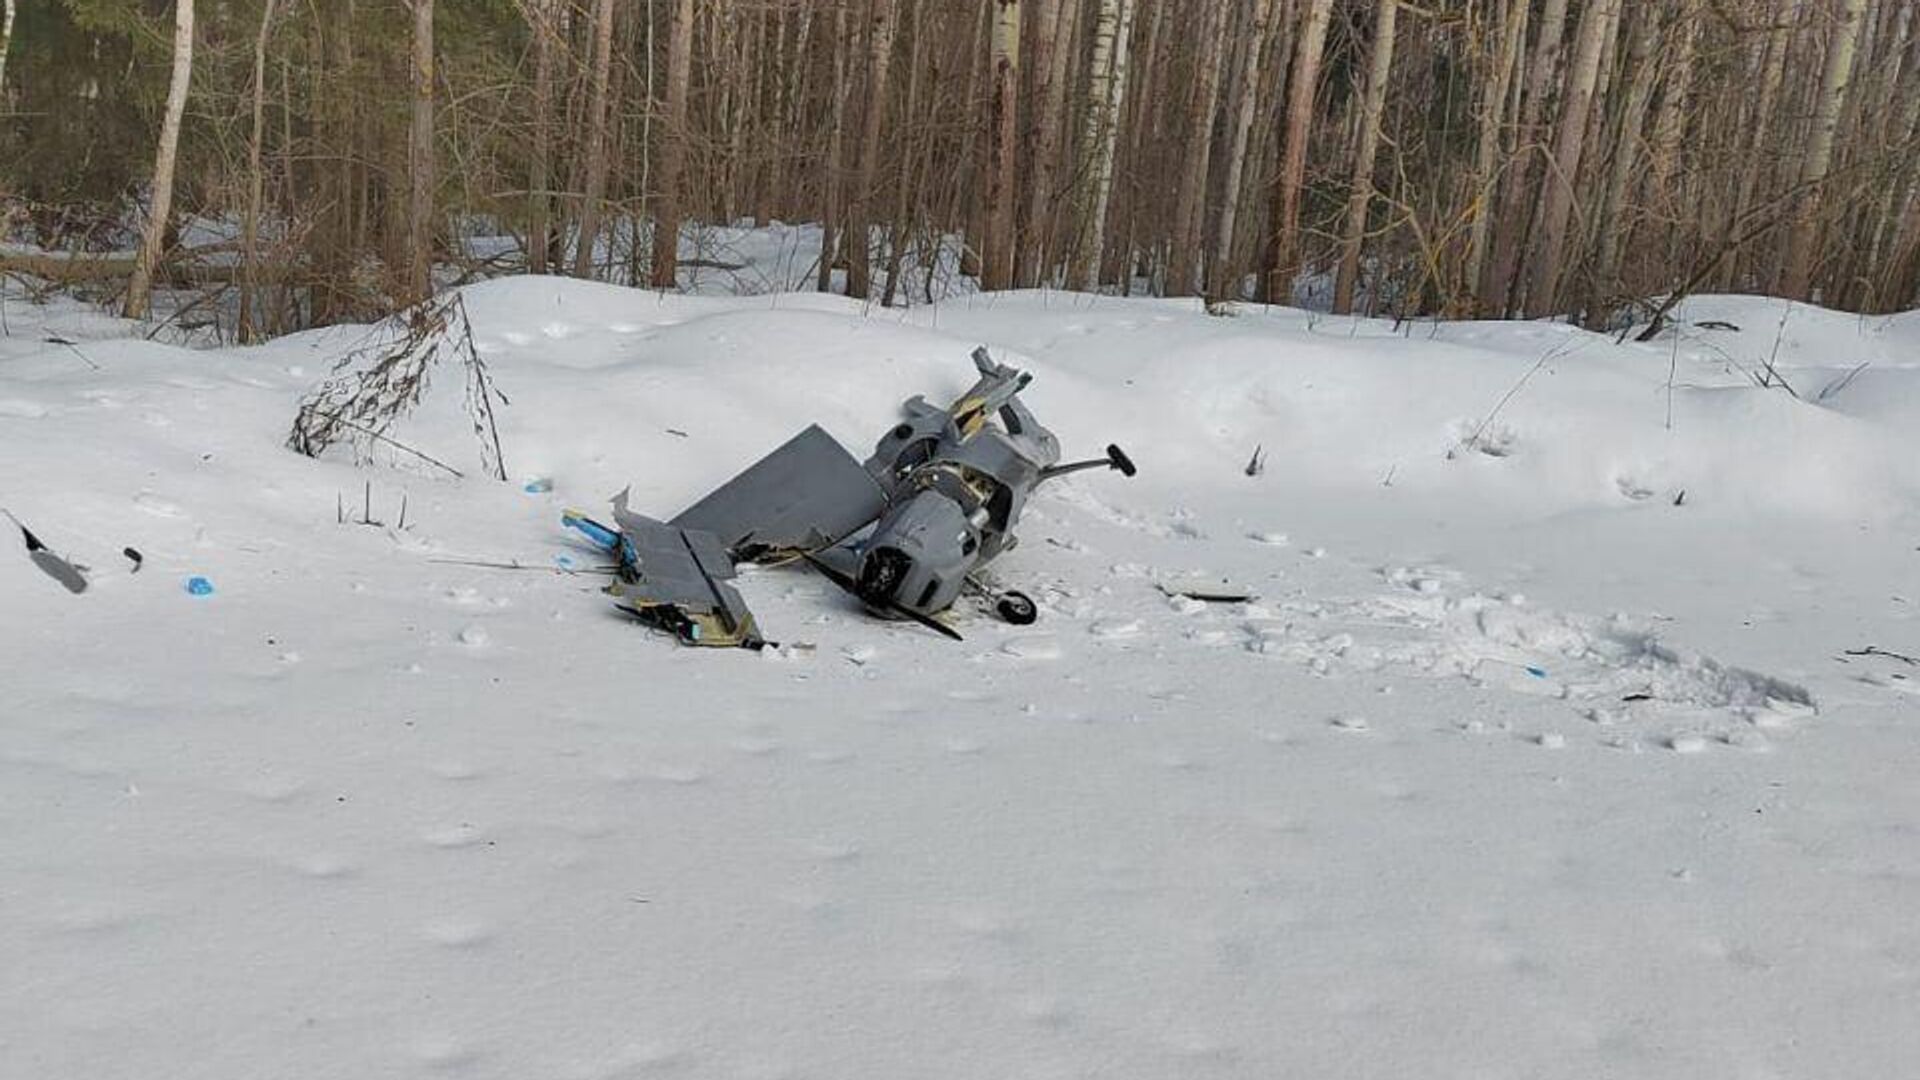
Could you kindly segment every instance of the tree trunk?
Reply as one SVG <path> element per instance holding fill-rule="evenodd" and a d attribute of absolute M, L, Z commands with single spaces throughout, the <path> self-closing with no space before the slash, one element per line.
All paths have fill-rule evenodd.
<path fill-rule="evenodd" d="M 529 166 L 529 199 L 531 209 L 528 236 L 529 263 L 532 274 L 546 274 L 549 270 L 552 250 L 551 197 L 552 119 L 556 67 L 554 53 L 557 41 L 553 0 L 527 0 L 524 9 L 533 41 L 534 79 L 531 108 L 533 146 Z"/>
<path fill-rule="evenodd" d="M 1672 61 L 1667 64 L 1659 104 L 1651 133 L 1645 183 L 1646 203 L 1657 208 L 1664 222 L 1664 246 L 1667 259 L 1677 263 L 1681 252 L 1699 246 L 1688 241 L 1699 235 L 1698 215 L 1687 211 L 1695 201 L 1669 189 L 1680 172 L 1679 161 L 1684 148 L 1699 24 L 1699 0 L 1681 0 L 1675 23 Z"/>
<path fill-rule="evenodd" d="M 241 281 L 238 300 L 237 334 L 241 343 L 251 343 L 258 339 L 258 330 L 255 324 L 254 309 L 258 301 L 258 260 L 257 241 L 265 190 L 263 152 L 265 129 L 265 105 L 267 48 L 279 0 L 267 0 L 263 5 L 260 24 L 255 40 L 251 94 L 251 127 L 248 148 L 248 200 L 242 223 L 241 250 Z"/>
<path fill-rule="evenodd" d="M 4 0 L 4 10 L 0 14 L 0 103 L 4 103 L 8 97 L 6 89 L 5 75 L 16 15 L 16 0 Z"/>
<path fill-rule="evenodd" d="M 1504 316 L 1513 309 L 1513 295 L 1521 268 L 1521 242 L 1529 227 L 1528 209 L 1534 158 L 1542 149 L 1540 126 L 1549 92 L 1555 80 L 1566 20 L 1567 0 L 1546 0 L 1521 102 L 1517 139 L 1519 159 L 1507 182 L 1495 222 L 1493 256 L 1480 292 L 1493 313 Z"/>
<path fill-rule="evenodd" d="M 1556 127 L 1554 149 L 1543 184 L 1539 214 L 1540 234 L 1525 310 L 1530 317 L 1539 317 L 1555 311 L 1562 268 L 1560 264 L 1586 136 L 1589 111 L 1599 73 L 1601 55 L 1612 27 L 1619 20 L 1621 0 L 1595 0 L 1583 13 L 1576 35 L 1575 52 L 1568 71 L 1565 96 Z"/>
<path fill-rule="evenodd" d="M 1026 123 L 1022 129 L 1018 155 L 1026 171 L 1021 186 L 1016 189 L 1015 284 L 1020 287 L 1037 286 L 1046 198 L 1041 186 L 1051 182 L 1050 168 L 1043 149 L 1046 128 L 1059 122 L 1047 106 L 1051 95 L 1052 60 L 1061 45 L 1054 36 L 1061 0 L 1033 0 L 1025 6 L 1021 60 Z"/>
<path fill-rule="evenodd" d="M 594 278 L 596 265 L 595 255 L 599 230 L 599 217 L 605 192 L 609 159 L 610 72 L 614 21 L 614 0 L 596 0 L 593 28 L 594 38 L 583 193 L 578 220 L 578 234 L 573 263 L 573 275 L 580 278 Z"/>
<path fill-rule="evenodd" d="M 1817 253 L 1816 229 L 1833 151 L 1834 136 L 1851 77 L 1855 52 L 1866 0 L 1841 0 L 1830 38 L 1810 137 L 1799 175 L 1800 193 L 1797 200 L 1784 263 L 1782 294 L 1792 298 L 1811 301 L 1813 264 Z"/>
<path fill-rule="evenodd" d="M 669 46 L 666 110 L 667 142 L 662 154 L 659 184 L 661 196 L 653 235 L 652 284 L 656 289 L 677 288 L 677 253 L 681 216 L 681 179 L 689 136 L 688 119 L 692 40 L 695 17 L 695 0 L 677 0 L 672 16 Z"/>
<path fill-rule="evenodd" d="M 852 202 L 847 231 L 849 266 L 847 295 L 864 299 L 871 293 L 871 251 L 872 203 L 879 174 L 880 138 L 886 114 L 886 103 L 897 17 L 896 0 L 871 0 L 864 121 Z"/>
<path fill-rule="evenodd" d="M 984 246 L 983 288 L 1004 289 L 1013 285 L 1015 256 L 1014 217 L 1015 213 L 1018 98 L 1020 55 L 1021 0 L 994 0 L 995 14 L 992 37 L 991 100 L 988 112 L 988 160 L 985 211 L 987 233 Z"/>
<path fill-rule="evenodd" d="M 1599 208 L 1591 224 L 1597 244 L 1586 308 L 1586 325 L 1595 330 L 1603 329 L 1619 290 L 1618 271 L 1620 244 L 1632 228 L 1627 203 L 1648 102 L 1660 66 L 1653 52 L 1660 26 L 1655 18 L 1642 18 L 1634 28 L 1625 62 L 1626 89 L 1618 110 L 1612 141 L 1612 154 L 1601 195 Z"/>
<path fill-rule="evenodd" d="M 896 174 L 896 198 L 893 221 L 888 231 L 886 275 L 887 280 L 882 299 L 882 306 L 892 307 L 899 292 L 899 279 L 916 206 L 913 144 L 919 131 L 922 87 L 928 66 L 924 52 L 926 45 L 924 22 L 925 3 L 921 0 L 907 0 L 911 23 L 909 65 L 909 83 L 905 114 L 906 137 L 900 140 L 900 165 Z M 919 141 L 930 146 L 932 140 L 929 134 L 919 134 Z"/>
<path fill-rule="evenodd" d="M 1263 293 L 1266 302 L 1274 305 L 1291 303 L 1293 281 L 1299 267 L 1299 215 L 1304 182 L 1305 161 L 1321 58 L 1333 0 L 1309 0 L 1296 45 L 1286 104 L 1286 115 L 1278 171 L 1274 182 L 1271 233 Z"/>
<path fill-rule="evenodd" d="M 406 300 L 412 304 L 432 295 L 432 230 L 434 211 L 435 175 L 433 91 L 435 76 L 434 61 L 433 0 L 411 0 L 414 20 L 411 42 L 411 101 L 408 164 L 409 181 Z"/>
<path fill-rule="evenodd" d="M 1771 9 L 1766 42 L 1761 64 L 1758 92 L 1753 98 L 1754 108 L 1748 119 L 1747 136 L 1741 156 L 1743 160 L 1729 221 L 1731 229 L 1738 229 L 1747 217 L 1760 184 L 1764 167 L 1773 161 L 1769 144 L 1779 127 L 1776 105 L 1790 46 L 1794 12 L 1800 0 L 1776 0 Z M 1747 259 L 1742 252 L 1729 257 L 1725 281 L 1728 287 L 1736 289 L 1746 281 L 1746 275 L 1741 271 Z"/>
<path fill-rule="evenodd" d="M 842 154 L 844 143 L 845 114 L 849 96 L 849 80 L 847 75 L 846 8 L 844 4 L 835 7 L 834 23 L 833 83 L 829 90 L 831 99 L 828 141 L 826 150 L 822 245 L 817 270 L 817 290 L 829 293 L 838 239 L 837 234 L 843 183 Z"/>
<path fill-rule="evenodd" d="M 1500 41 L 1494 67 L 1493 80 L 1482 105 L 1476 157 L 1475 180 L 1476 194 L 1469 234 L 1465 281 L 1474 294 L 1474 314 L 1486 314 L 1489 307 L 1484 281 L 1488 243 L 1495 216 L 1493 204 L 1497 194 L 1504 123 L 1525 31 L 1530 3 L 1526 0 L 1507 0 L 1503 12 Z"/>
<path fill-rule="evenodd" d="M 1053 281 L 1060 257 L 1061 197 L 1072 185 L 1061 180 L 1065 159 L 1067 118 L 1073 114 L 1071 80 L 1079 53 L 1077 33 L 1080 21 L 1080 0 L 1059 0 L 1053 33 L 1055 38 L 1046 90 L 1041 105 L 1049 119 L 1040 136 L 1033 191 L 1044 193 L 1033 218 L 1033 244 L 1029 252 L 1032 284 L 1044 285 Z"/>
<path fill-rule="evenodd" d="M 1203 22 L 1185 123 L 1185 139 L 1179 169 L 1179 183 L 1173 206 L 1174 217 L 1166 290 L 1168 296 L 1189 296 L 1195 293 L 1207 246 L 1203 239 L 1214 122 L 1218 107 L 1222 60 L 1232 21 L 1228 5 L 1220 0 L 1208 0 L 1212 19 Z"/>
<path fill-rule="evenodd" d="M 156 150 L 150 205 L 122 313 L 129 319 L 145 319 L 150 312 L 152 279 L 163 252 L 171 206 L 178 140 L 191 77 L 194 40 L 194 0 L 176 0 L 175 27 L 172 68 L 162 127 Z"/>
<path fill-rule="evenodd" d="M 1357 147 L 1355 153 L 1346 224 L 1331 310 L 1336 314 L 1351 313 L 1361 253 L 1373 191 L 1373 169 L 1392 61 L 1398 0 L 1380 0 Z"/>
<path fill-rule="evenodd" d="M 1127 85 L 1134 0 L 1102 0 L 1095 26 L 1091 84 L 1081 141 L 1091 191 L 1081 207 L 1081 227 L 1073 279 L 1089 291 L 1099 292 L 1107 222 L 1113 184 L 1115 157 Z"/>
<path fill-rule="evenodd" d="M 1250 23 L 1246 37 L 1246 49 L 1231 132 L 1221 205 L 1211 268 L 1207 275 L 1207 286 L 1210 295 L 1233 299 L 1239 290 L 1229 282 L 1234 276 L 1233 257 L 1245 168 L 1261 82 L 1262 66 L 1273 9 L 1273 0 L 1253 0 Z"/>

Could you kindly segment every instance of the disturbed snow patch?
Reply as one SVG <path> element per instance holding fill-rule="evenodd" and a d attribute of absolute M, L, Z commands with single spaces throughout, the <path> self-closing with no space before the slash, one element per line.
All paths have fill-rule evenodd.
<path fill-rule="evenodd" d="M 1252 609 L 1243 627 L 1249 650 L 1302 662 L 1316 671 L 1402 669 L 1433 675 L 1458 676 L 1527 693 L 1579 702 L 1645 703 L 1690 709 L 1785 712 L 1812 711 L 1817 705 L 1809 689 L 1792 682 L 1675 648 L 1627 616 L 1600 617 L 1535 608 L 1519 596 L 1488 595 L 1472 591 L 1449 596 L 1450 572 L 1393 569 L 1383 575 L 1400 589 L 1393 593 L 1354 600 L 1319 600 Z"/>

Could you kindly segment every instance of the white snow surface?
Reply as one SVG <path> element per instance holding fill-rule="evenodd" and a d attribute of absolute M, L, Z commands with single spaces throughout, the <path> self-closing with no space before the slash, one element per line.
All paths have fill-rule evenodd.
<path fill-rule="evenodd" d="M 282 447 L 296 400 L 374 328 L 333 328 L 247 349 L 191 351 L 141 340 L 142 327 L 9 293 L 0 345 L 0 502 L 94 578 L 72 597 L 14 549 L 0 575 L 0 1076 L 30 1078 L 1200 1077 L 1894 1077 L 1920 1056 L 1920 667 L 1863 648 L 1920 656 L 1920 315 L 1865 319 L 1751 296 L 1692 300 L 1678 332 L 1641 346 L 1546 323 L 1393 324 L 1247 306 L 1215 318 L 1191 303 L 1010 292 L 896 311 L 810 294 L 687 298 L 541 277 L 466 288 L 476 340 L 509 404 L 498 413 L 511 483 L 484 480 L 451 369 L 396 437 L 468 473 L 460 480 L 392 450 L 308 460 Z M 1035 373 L 1025 399 L 1075 457 L 1125 445 L 1140 477 L 1085 472 L 1042 489 L 995 576 L 1040 602 L 1032 628 L 958 612 L 963 644 L 864 615 L 826 582 L 798 568 L 749 570 L 739 584 L 777 646 L 760 653 L 683 649 L 620 616 L 582 568 L 597 556 L 557 523 L 631 485 L 634 506 L 669 515 L 815 419 L 862 458 L 912 392 L 942 400 L 968 385 L 974 344 Z M 1166 595 L 1196 577 L 1253 591 L 1236 605 Z"/>

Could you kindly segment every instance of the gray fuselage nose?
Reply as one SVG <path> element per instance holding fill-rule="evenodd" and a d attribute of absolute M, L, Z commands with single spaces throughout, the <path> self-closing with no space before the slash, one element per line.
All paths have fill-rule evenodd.
<path fill-rule="evenodd" d="M 977 531 L 959 504 L 935 490 L 923 490 L 887 511 L 866 542 L 859 579 L 865 599 L 880 606 L 886 601 L 925 615 L 944 610 L 959 594 L 979 543 Z"/>

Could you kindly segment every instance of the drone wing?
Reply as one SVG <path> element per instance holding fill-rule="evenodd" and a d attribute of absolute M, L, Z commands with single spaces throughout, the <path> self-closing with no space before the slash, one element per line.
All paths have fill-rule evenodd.
<path fill-rule="evenodd" d="M 620 571 L 607 590 L 621 606 L 647 621 L 668 628 L 688 644 L 721 647 L 763 645 L 752 613 L 730 581 L 737 574 L 731 557 L 714 534 L 701 530 L 680 528 L 635 514 L 618 505 Z"/>
<path fill-rule="evenodd" d="M 672 527 L 709 533 L 734 557 L 750 559 L 773 553 L 818 551 L 835 543 L 873 521 L 885 508 L 885 494 L 865 468 L 817 424 L 810 426 L 671 520 Z"/>

